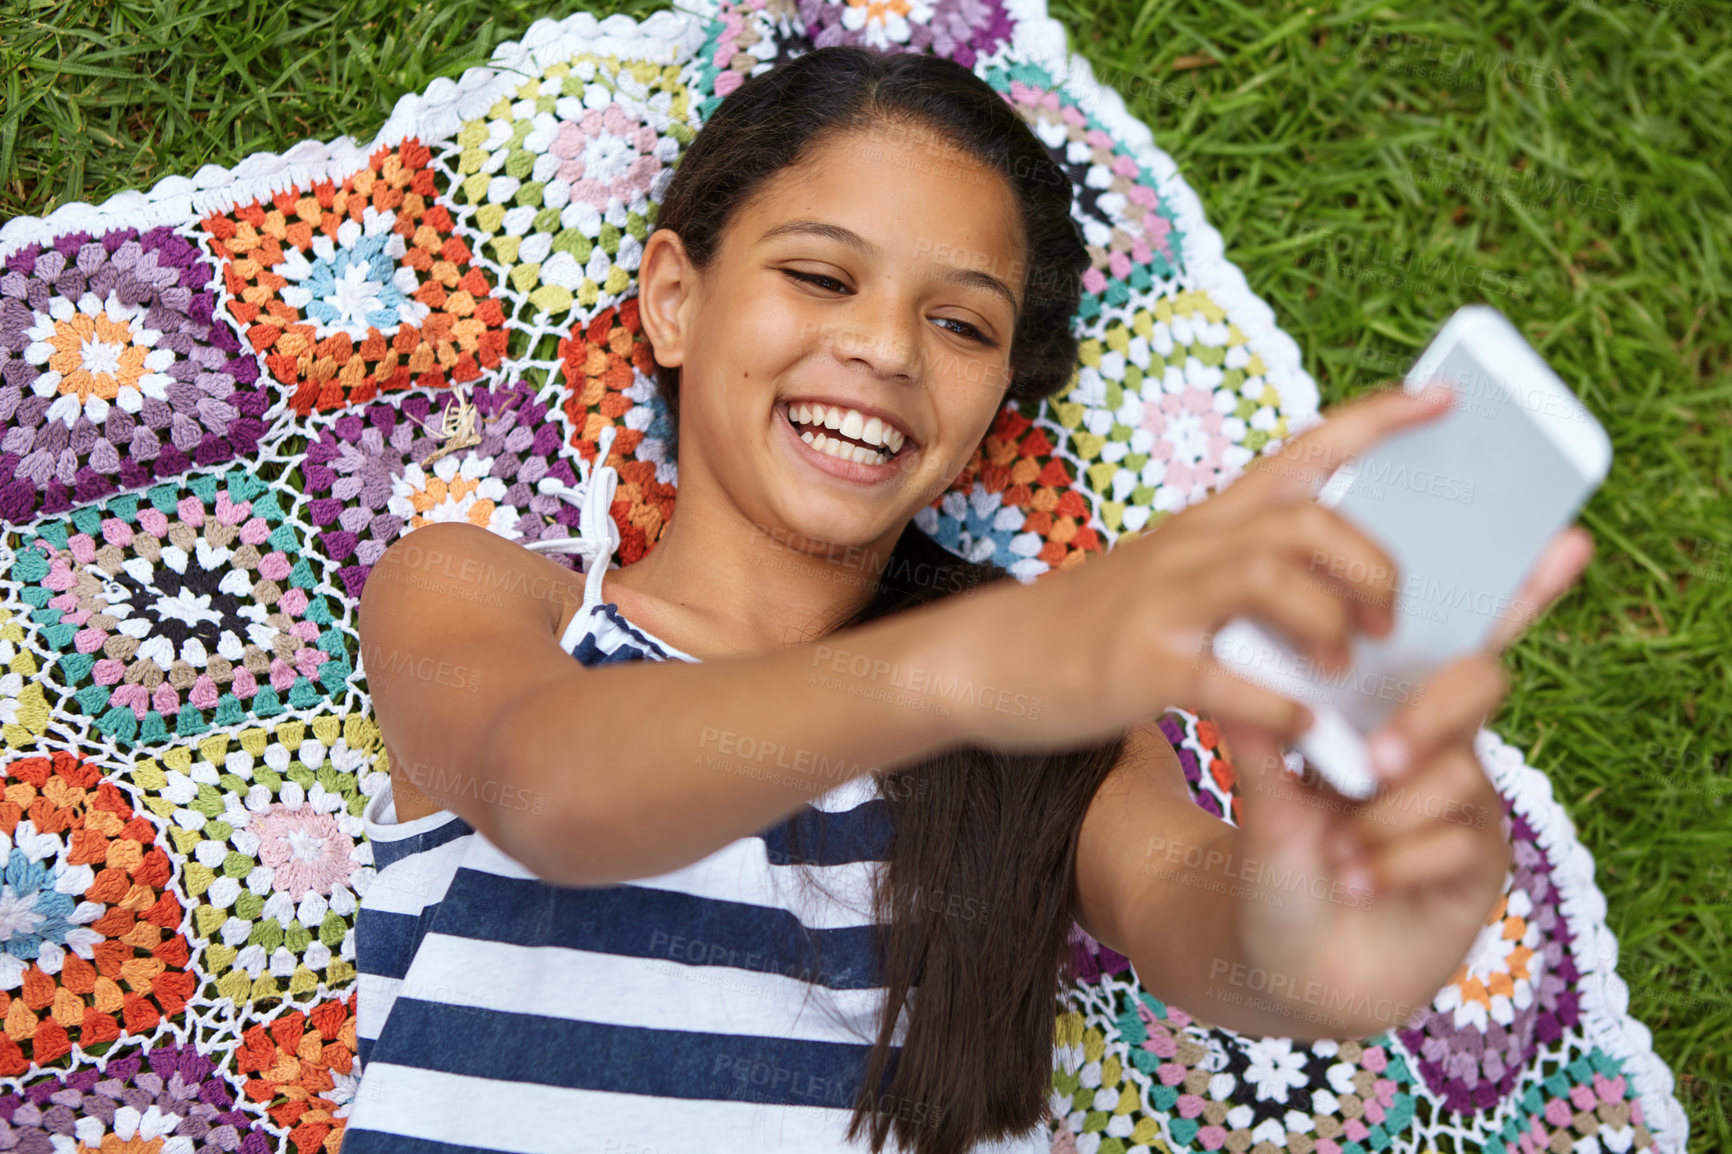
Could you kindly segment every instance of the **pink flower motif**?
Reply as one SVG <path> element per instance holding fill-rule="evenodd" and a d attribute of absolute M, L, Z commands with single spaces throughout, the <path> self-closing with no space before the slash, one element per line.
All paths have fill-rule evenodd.
<path fill-rule="evenodd" d="M 1082 281 L 1084 288 L 1087 292 L 1098 294 L 1104 292 L 1106 285 L 1106 278 L 1099 269 L 1091 267 L 1083 273 Z"/>
<path fill-rule="evenodd" d="M 274 889 L 287 893 L 297 903 L 310 891 L 328 895 L 339 885 L 347 882 L 355 867 L 349 856 L 355 845 L 353 839 L 339 829 L 333 816 L 304 807 L 293 809 L 279 802 L 251 816 L 247 827 L 260 838 L 259 858 L 274 871 Z"/>
<path fill-rule="evenodd" d="M 1174 1028 L 1183 1028 L 1189 1026 L 1193 1020 L 1188 1013 L 1176 1007 L 1169 1006 L 1167 1018 Z"/>
<path fill-rule="evenodd" d="M 160 538 L 166 535 L 168 524 L 165 515 L 153 507 L 141 509 L 138 515 L 139 526 L 148 534 Z"/>
<path fill-rule="evenodd" d="M 1346 1120 L 1343 1127 L 1344 1134 L 1350 1139 L 1357 1142 L 1369 1136 L 1369 1130 L 1358 1118 Z"/>
<path fill-rule="evenodd" d="M 125 547 L 131 543 L 133 532 L 131 525 L 127 522 L 118 518 L 111 517 L 103 521 L 102 530 L 105 542 L 120 547 Z"/>
<path fill-rule="evenodd" d="M 179 695 L 168 682 L 164 681 L 158 684 L 157 688 L 151 699 L 151 705 L 159 713 L 166 717 L 177 714 L 180 706 Z"/>
<path fill-rule="evenodd" d="M 605 212 L 613 203 L 628 203 L 649 191 L 663 164 L 654 154 L 657 141 L 654 129 L 632 120 L 617 103 L 604 110 L 590 109 L 579 121 L 565 121 L 549 150 L 565 161 L 557 173 L 558 178 L 572 183 L 571 196 Z"/>
<path fill-rule="evenodd" d="M 1197 1141 L 1204 1149 L 1215 1150 L 1219 1149 L 1225 1144 L 1227 1133 L 1223 1127 L 1216 1125 L 1210 1125 L 1200 1129 L 1196 1136 Z"/>
<path fill-rule="evenodd" d="M 91 564 L 95 559 L 95 546 L 91 537 L 83 532 L 69 537 L 67 547 L 77 561 L 81 564 Z"/>
<path fill-rule="evenodd" d="M 737 89 L 744 81 L 744 76 L 736 70 L 728 69 L 721 72 L 716 78 L 714 86 L 716 95 L 725 96 Z"/>
<path fill-rule="evenodd" d="M 1374 1124 L 1380 1124 L 1385 1118 L 1384 1106 L 1375 1100 L 1371 1100 L 1364 1103 L 1364 1116 Z"/>
<path fill-rule="evenodd" d="M 202 527 L 204 520 L 204 507 L 202 502 L 197 496 L 185 496 L 179 502 L 177 508 L 177 514 L 180 520 L 192 527 Z"/>
<path fill-rule="evenodd" d="M 1561 1098 L 1552 1098 L 1547 1104 L 1544 1111 L 1544 1117 L 1555 1126 L 1560 1128 L 1569 1126 L 1573 1116 L 1569 1102 Z"/>
<path fill-rule="evenodd" d="M 1374 1073 L 1381 1073 L 1387 1068 L 1387 1058 L 1386 1051 L 1380 1047 L 1371 1047 L 1363 1051 L 1360 1062 L 1364 1068 Z"/>
<path fill-rule="evenodd" d="M 1170 1086 L 1176 1085 L 1182 1082 L 1187 1072 L 1186 1068 L 1181 1063 L 1169 1062 L 1157 1067 L 1156 1075 L 1163 1085 Z"/>
<path fill-rule="evenodd" d="M 308 603 L 307 593 L 301 588 L 293 588 L 282 594 L 278 601 L 276 606 L 279 610 L 292 616 L 297 616 L 304 612 Z M 272 554 L 263 560 L 268 560 L 272 557 L 281 557 L 281 554 Z M 261 574 L 265 568 L 261 563 Z M 314 637 L 318 636 L 315 628 Z M 286 570 L 282 576 L 287 576 Z"/>
<path fill-rule="evenodd" d="M 1205 1104 L 1201 1096 L 1193 1094 L 1179 1095 L 1176 1105 L 1180 1116 L 1187 1119 L 1199 1117 Z"/>
<path fill-rule="evenodd" d="M 1340 1154 L 1340 1148 L 1338 1144 L 1329 1139 L 1319 1138 L 1316 1143 L 1316 1148 L 1317 1154 Z"/>
<path fill-rule="evenodd" d="M 1593 1077 L 1594 1088 L 1601 1101 L 1612 1103 L 1620 1101 L 1624 1098 L 1626 1090 L 1625 1076 L 1621 1074 L 1614 1080 L 1609 1080 L 1597 1073 Z"/>

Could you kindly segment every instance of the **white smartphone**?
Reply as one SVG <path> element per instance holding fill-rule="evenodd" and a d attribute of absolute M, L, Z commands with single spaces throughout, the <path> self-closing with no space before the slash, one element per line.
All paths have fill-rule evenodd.
<path fill-rule="evenodd" d="M 1349 670 L 1329 676 L 1272 625 L 1237 618 L 1213 635 L 1212 652 L 1235 675 L 1301 701 L 1317 720 L 1296 746 L 1335 788 L 1353 798 L 1368 798 L 1377 788 L 1364 739 L 1395 711 L 1416 698 L 1435 669 L 1485 646 L 1502 616 L 1528 617 L 1536 608 L 1514 601 L 1544 550 L 1570 523 L 1608 473 L 1612 445 L 1603 428 L 1502 314 L 1485 305 L 1463 307 L 1448 319 L 1406 375 L 1404 388 L 1414 394 L 1434 379 L 1450 385 L 1457 395 L 1453 410 L 1425 424 L 1393 434 L 1333 472 L 1317 496 L 1318 504 L 1335 509 L 1379 544 L 1395 563 L 1394 629 L 1383 639 L 1354 635 Z M 1320 583 L 1342 562 L 1320 556 L 1313 561 Z"/>

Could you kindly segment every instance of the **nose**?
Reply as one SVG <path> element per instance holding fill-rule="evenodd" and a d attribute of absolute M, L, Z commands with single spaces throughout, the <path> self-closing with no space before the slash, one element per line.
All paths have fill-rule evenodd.
<path fill-rule="evenodd" d="M 920 327 L 925 323 L 916 305 L 889 286 L 879 285 L 875 291 L 858 293 L 839 329 L 825 336 L 834 356 L 844 364 L 860 364 L 877 377 L 917 380 L 921 367 L 922 346 Z"/>

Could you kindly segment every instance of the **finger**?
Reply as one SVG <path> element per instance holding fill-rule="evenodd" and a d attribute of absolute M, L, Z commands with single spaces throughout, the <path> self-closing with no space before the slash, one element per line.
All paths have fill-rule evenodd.
<path fill-rule="evenodd" d="M 1305 570 L 1290 554 L 1268 551 L 1266 547 L 1199 580 L 1205 591 L 1201 607 L 1209 622 L 1217 626 L 1243 614 L 1267 623 L 1332 673 L 1343 671 L 1350 661 L 1349 632 L 1350 605 L 1333 588 L 1310 578 Z M 1304 672 L 1275 644 L 1232 655 L 1253 665 L 1248 675 Z"/>
<path fill-rule="evenodd" d="M 1294 508 L 1271 510 L 1246 530 L 1289 549 L 1303 561 L 1308 573 L 1307 582 L 1341 599 L 1356 629 L 1380 637 L 1392 629 L 1398 572 L 1393 560 L 1377 542 L 1340 514 L 1309 502 Z"/>
<path fill-rule="evenodd" d="M 1471 739 L 1508 692 L 1508 680 L 1494 655 L 1484 652 L 1467 655 L 1443 667 L 1419 689 L 1416 701 L 1409 702 L 1370 736 L 1367 746 L 1374 772 L 1385 783 L 1400 782 L 1416 765 L 1423 765 L 1442 746 L 1461 739 Z"/>
<path fill-rule="evenodd" d="M 1235 724 L 1271 734 L 1277 741 L 1293 741 L 1314 722 L 1309 710 L 1293 699 L 1241 678 L 1220 664 L 1211 655 L 1201 654 L 1196 660 L 1196 672 L 1189 695 L 1193 711 L 1206 714 L 1221 724 Z"/>
<path fill-rule="evenodd" d="M 1487 646 L 1492 653 L 1501 653 L 1529 627 L 1560 596 L 1577 580 L 1591 559 L 1594 551 L 1594 539 L 1584 528 L 1572 526 L 1553 540 L 1528 576 L 1507 613 L 1502 614 Z"/>
<path fill-rule="evenodd" d="M 1488 777 L 1474 749 L 1473 737 L 1465 733 L 1422 764 L 1397 786 L 1380 788 L 1355 815 L 1355 834 L 1368 846 L 1406 837 L 1440 823 L 1482 829 L 1500 824 L 1503 812 L 1502 799 Z"/>
<path fill-rule="evenodd" d="M 1509 846 L 1500 833 L 1490 837 L 1485 830 L 1457 824 L 1444 823 L 1385 842 L 1344 873 L 1343 881 L 1365 880 L 1374 895 L 1434 885 L 1472 883 L 1491 877 L 1500 877 L 1508 869 L 1511 858 Z"/>
<path fill-rule="evenodd" d="M 1454 390 L 1436 382 L 1417 395 L 1391 388 L 1332 409 L 1323 424 L 1284 443 L 1274 454 L 1257 458 L 1222 496 L 1239 494 L 1232 506 L 1234 512 L 1269 500 L 1290 501 L 1311 498 L 1325 479 L 1350 458 L 1361 454 L 1387 435 L 1437 417 L 1454 405 Z"/>

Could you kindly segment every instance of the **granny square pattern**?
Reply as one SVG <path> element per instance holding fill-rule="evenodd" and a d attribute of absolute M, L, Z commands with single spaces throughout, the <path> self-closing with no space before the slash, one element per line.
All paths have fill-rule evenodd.
<path fill-rule="evenodd" d="M 1024 119 L 1074 184 L 1073 214 L 1088 248 L 1073 378 L 1046 402 L 1007 402 L 963 471 L 915 522 L 956 555 L 999 563 L 1025 584 L 1109 550 L 1231 483 L 1254 460 L 1318 421 L 1318 394 L 1295 345 L 1245 283 L 1170 157 L 1066 42 L 1041 0 L 682 0 L 645 18 L 541 20 L 481 67 L 404 98 L 371 141 L 313 141 L 0 228 L 0 1151 L 337 1154 L 359 1082 L 354 917 L 376 874 L 360 813 L 390 778 L 353 624 L 369 572 L 389 543 L 436 521 L 464 520 L 526 545 L 580 534 L 584 479 L 603 454 L 619 475 L 610 509 L 624 566 L 653 551 L 678 499 L 674 428 L 653 387 L 654 362 L 638 316 L 635 273 L 668 180 L 703 121 L 744 79 L 822 45 L 933 52 L 972 68 Z M 1179 1152 L 1683 1154 L 1688 1124 L 1646 1028 L 1631 1017 L 1592 863 L 1542 774 L 1485 729 L 1475 749 L 1502 798 L 1516 852 L 1501 899 L 1460 968 L 1429 1002 L 1375 1037 L 1300 1043 L 1208 1027 L 1212 1006 L 1178 1007 L 1143 989 L 1127 960 L 1074 929 L 1079 978 L 1055 1007 L 1051 1150 L 1071 1154 Z M 1199 807 L 1235 821 L 1237 776 L 1211 721 L 1175 707 L 1162 720 Z"/>

